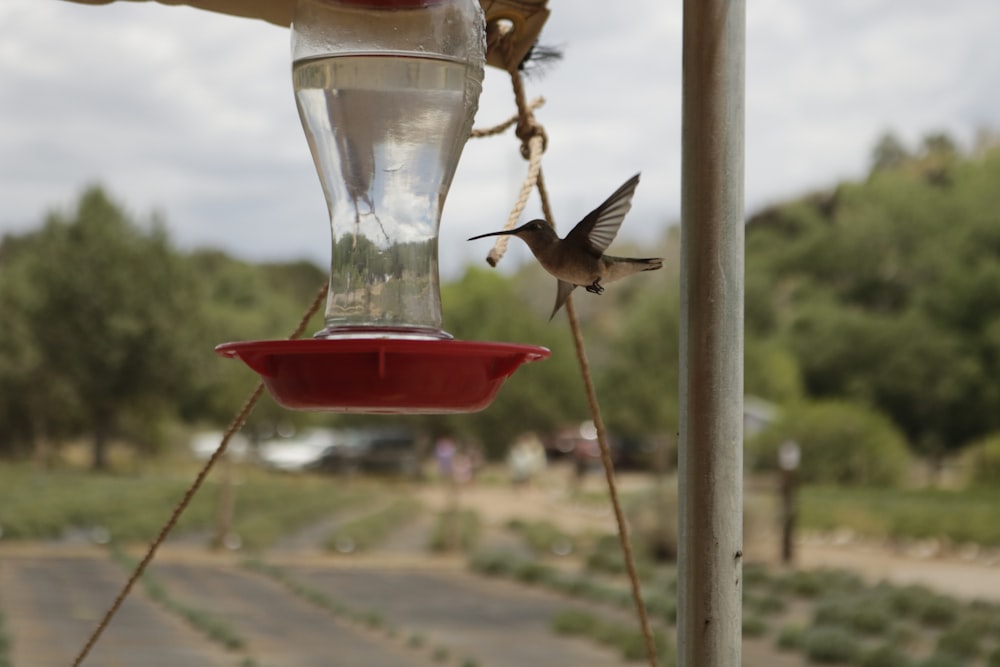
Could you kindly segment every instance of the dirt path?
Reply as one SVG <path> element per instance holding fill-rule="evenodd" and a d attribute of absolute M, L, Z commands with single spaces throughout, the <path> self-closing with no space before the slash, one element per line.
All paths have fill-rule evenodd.
<path fill-rule="evenodd" d="M 609 505 L 586 499 L 586 491 L 601 492 L 607 488 L 603 476 L 594 473 L 586 478 L 581 489 L 584 493 L 578 497 L 569 493 L 569 469 L 561 466 L 549 469 L 535 484 L 518 486 L 499 484 L 472 484 L 458 489 L 458 506 L 476 511 L 481 521 L 488 527 L 501 527 L 509 520 L 515 518 L 526 520 L 549 520 L 570 532 L 581 532 L 587 530 L 602 532 L 615 532 L 615 525 L 612 511 Z M 419 496 L 424 506 L 435 511 L 441 511 L 453 502 L 449 490 L 442 485 L 426 485 L 419 490 Z M 620 487 L 626 489 L 649 485 L 648 476 L 629 476 L 620 476 Z"/>
<path fill-rule="evenodd" d="M 11 663 L 17 667 L 65 667 L 70 665 L 125 581 L 126 572 L 105 557 L 5 558 L 0 563 L 0 589 L 7 631 L 12 639 Z M 232 667 L 235 659 L 136 591 L 129 597 L 84 664 L 105 667 L 175 667 L 179 665 L 195 665 L 207 667 Z"/>
<path fill-rule="evenodd" d="M 509 583 L 488 580 L 459 571 L 443 572 L 416 570 L 385 571 L 363 568 L 348 569 L 304 568 L 291 570 L 295 575 L 320 590 L 362 606 L 381 610 L 386 616 L 404 627 L 429 636 L 449 647 L 459 656 L 468 656 L 489 667 L 522 667 L 526 665 L 543 665 L 547 667 L 610 667 L 627 664 L 614 652 L 586 641 L 559 637 L 551 631 L 551 619 L 560 610 L 581 605 L 557 595 Z M 620 615 L 623 622 L 628 622 L 627 615 Z"/>
<path fill-rule="evenodd" d="M 192 565 L 169 563 L 154 566 L 153 573 L 178 600 L 224 618 L 247 642 L 246 651 L 262 664 L 286 667 L 327 667 L 332 664 L 348 666 L 385 665 L 389 667 L 426 667 L 426 660 L 391 643 L 374 639 L 339 621 L 321 609 L 291 594 L 287 590 L 265 578 L 241 570 L 231 565 Z"/>

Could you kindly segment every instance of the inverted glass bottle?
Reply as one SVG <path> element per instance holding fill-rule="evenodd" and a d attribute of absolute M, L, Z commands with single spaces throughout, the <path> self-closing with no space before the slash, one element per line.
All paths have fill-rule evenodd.
<path fill-rule="evenodd" d="M 438 235 L 441 211 L 476 111 L 482 80 L 485 48 L 481 11 L 476 0 L 403 0 L 376 2 L 369 0 L 299 0 L 293 31 L 293 82 L 298 109 L 330 211 L 332 242 L 330 282 L 324 329 L 316 337 L 387 335 L 448 338 L 442 327 L 438 270 Z"/>

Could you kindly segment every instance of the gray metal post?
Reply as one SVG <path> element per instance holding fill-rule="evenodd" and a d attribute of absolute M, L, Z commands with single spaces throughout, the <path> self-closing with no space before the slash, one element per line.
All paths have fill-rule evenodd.
<path fill-rule="evenodd" d="M 741 656 L 742 536 L 742 481 L 744 238 L 743 182 L 744 168 L 744 82 L 745 0 L 685 0 L 683 30 L 681 348 L 679 473 L 680 477 L 680 521 L 678 630 L 678 664 L 682 667 L 738 667 Z"/>

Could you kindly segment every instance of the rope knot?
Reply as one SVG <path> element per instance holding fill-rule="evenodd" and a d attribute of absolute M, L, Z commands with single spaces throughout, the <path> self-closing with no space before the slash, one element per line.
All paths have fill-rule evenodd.
<path fill-rule="evenodd" d="M 533 114 L 530 111 L 519 118 L 515 131 L 516 136 L 521 140 L 521 144 L 520 151 L 523 158 L 527 160 L 531 160 L 531 154 L 530 143 L 533 138 L 538 137 L 541 139 L 541 143 L 540 152 L 544 153 L 547 147 L 548 139 L 547 135 L 543 126 L 536 121 Z"/>

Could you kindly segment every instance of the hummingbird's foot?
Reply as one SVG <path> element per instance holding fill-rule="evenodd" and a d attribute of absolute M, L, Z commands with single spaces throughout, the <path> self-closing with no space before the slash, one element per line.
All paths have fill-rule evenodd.
<path fill-rule="evenodd" d="M 600 283 L 599 278 L 590 285 L 585 288 L 587 292 L 599 295 L 603 294 L 605 289 Z"/>

